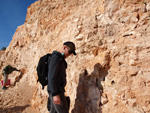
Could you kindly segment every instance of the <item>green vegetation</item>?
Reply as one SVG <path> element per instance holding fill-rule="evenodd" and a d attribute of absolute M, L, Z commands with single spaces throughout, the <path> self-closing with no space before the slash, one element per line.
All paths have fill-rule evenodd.
<path fill-rule="evenodd" d="M 6 50 L 6 47 L 2 47 L 1 51 L 2 50 Z"/>

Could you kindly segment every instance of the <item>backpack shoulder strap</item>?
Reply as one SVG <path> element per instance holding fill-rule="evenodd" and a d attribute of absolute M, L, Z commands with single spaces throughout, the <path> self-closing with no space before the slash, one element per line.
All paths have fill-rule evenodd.
<path fill-rule="evenodd" d="M 60 53 L 54 53 L 52 54 L 56 54 L 59 58 L 62 63 L 63 60 L 67 69 L 67 63 L 63 57 Z"/>
<path fill-rule="evenodd" d="M 54 54 L 58 56 L 60 60 L 61 62 L 63 58 L 62 58 L 61 54 L 53 53 L 52 56 Z"/>

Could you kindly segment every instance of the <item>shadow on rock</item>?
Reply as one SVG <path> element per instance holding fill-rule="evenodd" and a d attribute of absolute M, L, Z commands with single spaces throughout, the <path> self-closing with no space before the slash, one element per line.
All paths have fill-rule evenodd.
<path fill-rule="evenodd" d="M 26 105 L 24 106 L 15 106 L 11 108 L 0 108 L 0 113 L 22 113 L 22 111 L 26 109 L 26 108 L 30 106 L 31 105 Z"/>
<path fill-rule="evenodd" d="M 94 69 L 92 73 L 90 74 L 89 75 L 87 71 L 85 68 L 82 72 L 79 76 L 80 76 L 78 85 L 77 90 L 76 98 L 75 103 L 74 110 L 73 108 L 72 113 L 101 113 L 101 95 L 103 91 L 103 88 L 101 84 L 101 81 L 104 81 L 106 76 L 108 75 L 108 73 L 109 67 L 105 68 L 107 67 L 101 67 L 103 66 L 99 63 L 98 63 L 94 65 Z"/>

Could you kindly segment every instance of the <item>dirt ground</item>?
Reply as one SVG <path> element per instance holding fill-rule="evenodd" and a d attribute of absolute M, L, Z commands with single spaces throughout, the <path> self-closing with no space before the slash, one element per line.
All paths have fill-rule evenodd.
<path fill-rule="evenodd" d="M 15 71 L 11 74 L 9 74 L 8 79 L 11 79 L 11 85 L 7 86 L 7 88 L 8 89 L 4 90 L 1 88 L 3 87 L 1 82 L 3 79 L 1 66 L 0 71 L 0 113 L 39 113 L 38 110 L 37 110 L 31 106 L 31 102 L 33 95 L 35 91 L 35 87 L 30 87 L 28 81 L 21 81 L 24 75 L 25 71 L 23 68 L 23 70 L 19 72 L 15 72 Z M 0 50 L 0 59 L 5 52 L 4 50 Z"/>
<path fill-rule="evenodd" d="M 32 98 L 34 90 L 34 88 L 28 85 L 28 82 L 20 83 L 19 81 L 18 83 L 12 84 L 10 86 L 9 85 L 7 90 L 2 90 L 2 84 L 0 84 L 0 113 L 32 113 L 30 112 L 34 113 L 38 113 L 34 110 L 33 110 L 30 103 L 31 103 Z M 3 78 L 1 74 L 0 73 L 0 78 Z"/>
<path fill-rule="evenodd" d="M 1 82 L 3 79 L 2 73 L 1 72 L 3 71 L 0 71 L 0 113 L 32 113 L 30 112 L 35 113 L 39 113 L 36 110 L 31 107 L 31 102 L 33 95 L 35 89 L 32 87 L 28 85 L 30 84 L 26 81 L 24 82 L 20 82 L 20 79 L 21 81 L 23 75 L 25 74 L 18 72 L 17 75 L 13 74 L 10 74 L 8 78 L 9 79 L 11 79 L 12 76 L 18 76 L 13 78 L 17 79 L 14 81 L 16 82 L 11 82 L 11 85 L 9 86 L 7 86 L 7 90 L 2 90 L 2 86 L 3 87 Z M 1 58 L 1 57 L 4 53 L 6 51 L 0 50 L 0 60 Z"/>

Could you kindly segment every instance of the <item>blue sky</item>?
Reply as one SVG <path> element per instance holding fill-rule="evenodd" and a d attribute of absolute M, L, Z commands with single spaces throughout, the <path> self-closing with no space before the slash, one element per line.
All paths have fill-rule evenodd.
<path fill-rule="evenodd" d="M 25 24 L 24 23 L 26 16 L 28 6 L 35 2 L 35 1 L 39 1 L 37 0 L 0 0 L 0 49 L 1 51 L 2 47 L 7 47 L 12 39 L 13 36 L 18 26 L 23 25 L 21 24 Z"/>

